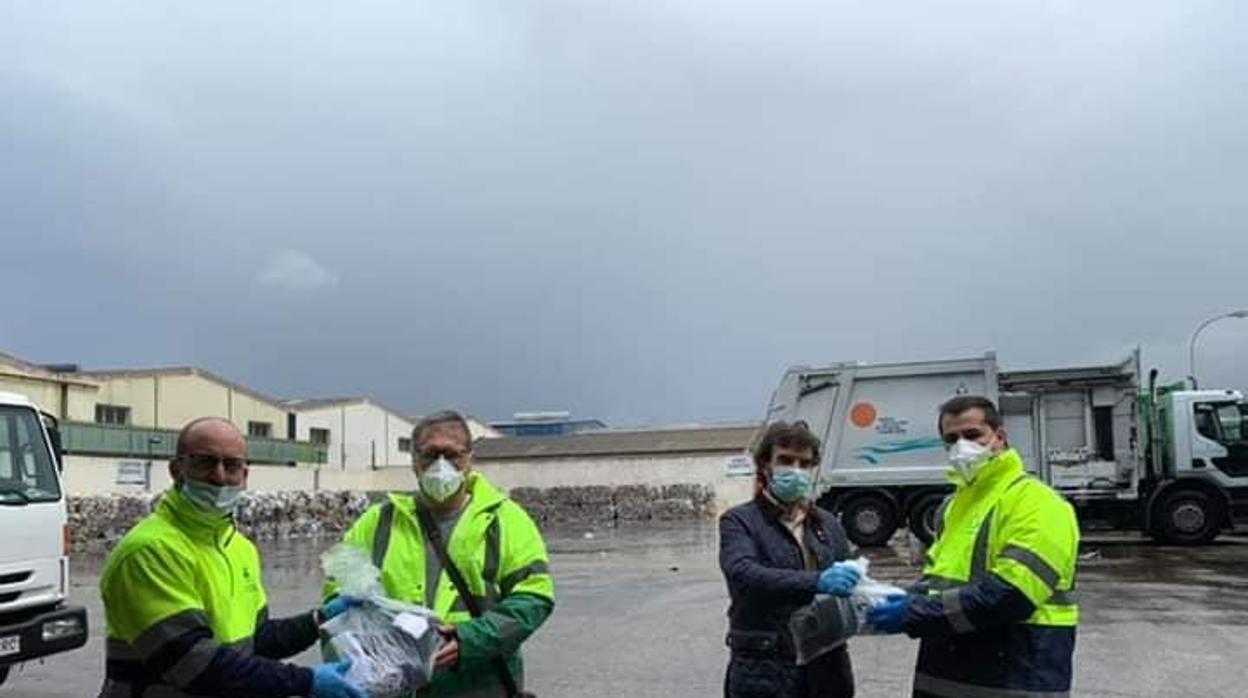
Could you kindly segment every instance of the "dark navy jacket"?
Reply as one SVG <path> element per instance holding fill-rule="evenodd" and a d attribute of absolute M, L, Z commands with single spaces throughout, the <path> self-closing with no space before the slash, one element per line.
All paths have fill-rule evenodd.
<path fill-rule="evenodd" d="M 845 647 L 829 653 L 802 668 L 795 664 L 788 624 L 794 610 L 814 600 L 819 571 L 806 571 L 799 546 L 779 519 L 780 509 L 762 497 L 728 510 L 720 519 L 720 564 L 730 595 L 728 644 L 732 653 L 725 683 L 725 696 L 731 698 L 847 698 L 853 695 L 852 670 Z M 840 522 L 828 512 L 813 506 L 803 528 L 805 541 L 820 570 L 849 557 L 852 551 Z"/>

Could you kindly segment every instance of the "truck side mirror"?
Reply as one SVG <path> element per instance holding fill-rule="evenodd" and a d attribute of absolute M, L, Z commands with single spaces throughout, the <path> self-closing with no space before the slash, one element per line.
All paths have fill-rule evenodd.
<path fill-rule="evenodd" d="M 54 460 L 58 472 L 63 473 L 63 459 L 62 457 L 63 449 L 58 422 L 55 418 L 46 413 L 41 413 L 46 431 L 51 442 Z"/>

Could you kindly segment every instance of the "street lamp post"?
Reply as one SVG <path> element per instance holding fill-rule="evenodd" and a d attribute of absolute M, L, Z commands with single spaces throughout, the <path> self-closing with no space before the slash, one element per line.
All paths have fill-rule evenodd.
<path fill-rule="evenodd" d="M 1195 363 L 1195 352 L 1196 342 L 1202 331 L 1212 324 L 1220 320 L 1230 318 L 1243 319 L 1248 317 L 1248 309 L 1221 314 L 1207 319 L 1198 326 L 1191 337 L 1189 349 L 1189 378 L 1192 384 L 1193 389 L 1197 389 L 1197 383 Z"/>

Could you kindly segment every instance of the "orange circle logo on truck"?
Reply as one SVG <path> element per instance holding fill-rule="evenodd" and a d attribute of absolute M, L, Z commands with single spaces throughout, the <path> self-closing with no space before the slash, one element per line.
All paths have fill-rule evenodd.
<path fill-rule="evenodd" d="M 871 403 L 861 402 L 854 405 L 850 412 L 850 420 L 853 425 L 859 428 L 867 428 L 874 424 L 877 418 L 877 410 Z"/>

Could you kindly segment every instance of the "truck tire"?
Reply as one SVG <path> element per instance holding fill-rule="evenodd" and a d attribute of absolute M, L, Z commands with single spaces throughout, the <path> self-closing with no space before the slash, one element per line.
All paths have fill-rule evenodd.
<path fill-rule="evenodd" d="M 885 546 L 897 529 L 899 516 L 895 506 L 887 499 L 879 495 L 867 494 L 850 499 L 842 509 L 842 523 L 850 540 L 858 546 L 867 547 Z"/>
<path fill-rule="evenodd" d="M 938 494 L 930 494 L 922 497 L 911 507 L 908 517 L 908 529 L 925 545 L 930 546 L 936 537 L 936 516 L 946 496 Z"/>
<path fill-rule="evenodd" d="M 1210 542 L 1219 534 L 1221 517 L 1220 504 L 1204 492 L 1192 489 L 1180 489 L 1166 495 L 1159 505 L 1158 528 L 1162 542 L 1181 545 L 1198 545 Z"/>
<path fill-rule="evenodd" d="M 10 671 L 11 665 L 6 664 L 4 665 L 0 665 L 0 685 L 3 685 L 6 681 L 8 677 Z"/>

